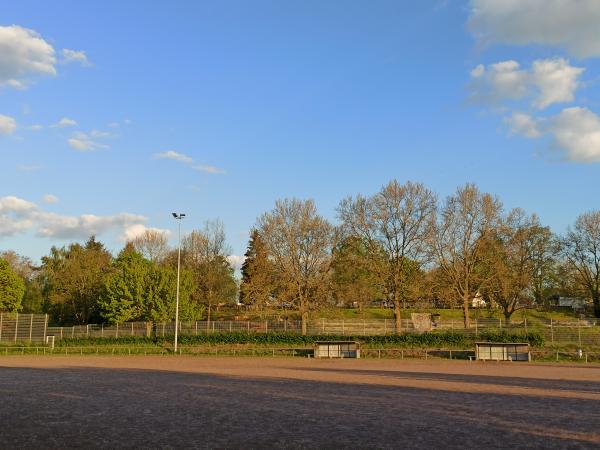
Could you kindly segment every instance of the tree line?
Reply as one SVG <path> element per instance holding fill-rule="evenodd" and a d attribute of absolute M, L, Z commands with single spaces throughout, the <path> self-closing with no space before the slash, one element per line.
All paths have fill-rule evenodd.
<path fill-rule="evenodd" d="M 507 320 L 520 308 L 545 304 L 555 296 L 580 297 L 593 302 L 595 315 L 600 318 L 600 210 L 581 214 L 564 235 L 555 234 L 534 215 L 517 208 L 506 211 L 498 197 L 481 191 L 475 184 L 465 184 L 443 200 L 421 183 L 391 181 L 372 196 L 359 195 L 343 199 L 336 208 L 337 224 L 332 224 L 318 213 L 313 200 L 279 199 L 272 210 L 261 215 L 252 229 L 239 285 L 227 257 L 231 254 L 221 221 L 208 221 L 203 230 L 194 230 L 182 239 L 181 312 L 182 320 L 212 319 L 214 309 L 237 300 L 261 313 L 279 307 L 299 311 L 305 333 L 309 314 L 320 308 L 376 304 L 393 306 L 396 329 L 402 332 L 402 310 L 421 305 L 462 306 L 465 327 L 469 327 L 469 310 L 475 298 L 501 309 Z M 121 322 L 133 320 L 166 321 L 174 317 L 177 253 L 168 246 L 165 234 L 148 231 L 127 245 L 114 257 L 93 237 L 83 244 L 74 243 L 61 248 L 53 247 L 38 267 L 14 252 L 6 251 L 0 257 L 0 311 L 46 312 L 58 323 Z"/>
<path fill-rule="evenodd" d="M 60 248 L 52 247 L 49 254 L 42 257 L 40 266 L 36 266 L 28 259 L 10 250 L 0 253 L 0 311 L 9 311 L 48 314 L 53 322 L 62 324 L 119 323 L 130 321 L 165 322 L 174 319 L 177 282 L 177 250 L 169 248 L 166 235 L 156 231 L 149 230 L 129 243 L 114 257 L 102 243 L 91 237 L 84 244 L 74 243 Z M 211 310 L 223 302 L 235 302 L 238 287 L 233 269 L 227 258 L 231 252 L 226 243 L 223 224 L 219 220 L 207 222 L 204 229 L 193 231 L 182 238 L 180 286 L 180 316 L 182 320 L 199 320 L 211 316 Z"/>

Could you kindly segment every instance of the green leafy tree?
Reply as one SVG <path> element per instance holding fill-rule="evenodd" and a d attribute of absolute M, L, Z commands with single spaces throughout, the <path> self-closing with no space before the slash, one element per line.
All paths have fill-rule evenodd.
<path fill-rule="evenodd" d="M 339 243 L 334 249 L 332 263 L 332 276 L 334 295 L 338 304 L 342 303 L 350 306 L 357 304 L 361 312 L 367 302 L 383 297 L 382 289 L 377 276 L 371 269 L 371 265 L 367 247 L 361 239 L 355 236 L 350 236 Z M 383 251 L 381 255 L 383 258 Z"/>
<path fill-rule="evenodd" d="M 251 234 L 244 262 L 241 269 L 242 276 L 240 290 L 240 302 L 244 304 L 253 306 L 255 309 L 262 310 L 270 301 L 275 289 L 275 280 L 273 263 L 269 259 L 267 249 L 263 240 L 258 230 L 254 229 Z"/>
<path fill-rule="evenodd" d="M 43 288 L 44 295 L 48 310 L 54 321 L 61 323 L 73 323 L 84 324 L 99 318 L 98 300 L 103 291 L 105 278 L 112 269 L 111 263 L 112 255 L 105 249 L 103 244 L 91 237 L 83 246 L 77 242 L 61 248 L 52 247 L 49 255 L 42 258 Z"/>
<path fill-rule="evenodd" d="M 13 312 L 19 312 L 22 307 L 22 302 L 25 292 L 25 285 L 23 279 L 16 274 L 6 259 L 0 258 L 0 311 Z"/>
<path fill-rule="evenodd" d="M 106 279 L 103 292 L 99 302 L 102 316 L 111 323 L 120 323 L 128 321 L 143 320 L 154 322 L 165 322 L 173 320 L 175 316 L 177 279 L 175 270 L 167 266 L 158 266 L 138 253 L 132 245 L 128 244 L 113 263 L 113 270 Z M 185 320 L 198 320 L 202 312 L 202 308 L 191 303 L 190 296 L 194 289 L 193 277 L 190 272 L 185 270 L 181 272 L 180 287 L 180 319 Z"/>

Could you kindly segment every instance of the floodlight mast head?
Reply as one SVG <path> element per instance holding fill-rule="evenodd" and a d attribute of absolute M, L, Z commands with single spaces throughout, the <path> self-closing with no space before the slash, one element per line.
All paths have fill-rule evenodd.
<path fill-rule="evenodd" d="M 181 219 L 185 217 L 187 215 L 184 213 L 180 213 L 178 214 L 174 212 L 173 211 L 172 216 L 176 219 Z"/>

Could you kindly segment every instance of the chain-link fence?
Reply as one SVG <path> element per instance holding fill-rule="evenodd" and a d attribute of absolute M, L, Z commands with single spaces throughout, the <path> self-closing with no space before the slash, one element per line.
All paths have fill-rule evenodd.
<path fill-rule="evenodd" d="M 525 319 L 508 322 L 503 319 L 473 319 L 469 328 L 465 328 L 462 320 L 442 319 L 434 320 L 424 329 L 423 324 L 409 319 L 402 319 L 400 332 L 447 331 L 478 336 L 492 333 L 507 332 L 513 334 L 521 334 L 529 332 L 536 332 L 542 334 L 547 346 L 600 347 L 600 322 L 596 319 L 585 319 L 567 322 L 548 319 L 529 321 Z M 115 325 L 94 324 L 66 327 L 47 327 L 46 334 L 55 336 L 55 339 L 139 336 L 169 336 L 174 334 L 174 322 L 153 323 L 149 322 L 129 322 Z M 218 333 L 301 333 L 301 322 L 297 320 L 263 320 L 261 321 L 200 321 L 179 323 L 179 335 L 194 335 Z M 316 319 L 308 321 L 308 334 L 317 335 L 356 336 L 387 335 L 396 334 L 395 320 L 390 319 Z M 28 329 L 24 328 L 19 334 L 18 341 L 22 337 L 27 340 Z M 14 333 L 8 336 L 14 340 Z M 23 324 L 30 319 L 22 319 Z M 12 329 L 14 323 L 7 328 Z"/>

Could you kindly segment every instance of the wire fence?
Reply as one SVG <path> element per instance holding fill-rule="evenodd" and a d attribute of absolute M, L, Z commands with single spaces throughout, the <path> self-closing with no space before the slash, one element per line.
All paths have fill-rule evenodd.
<path fill-rule="evenodd" d="M 0 312 L 0 343 L 35 342 L 45 342 L 45 338 L 47 330 L 48 316 L 41 314 L 32 314 L 4 313 Z"/>
<path fill-rule="evenodd" d="M 7 346 L 0 349 L 0 356 L 25 356 L 30 355 L 45 356 L 176 356 L 180 355 L 195 356 L 234 357 L 299 357 L 310 358 L 314 357 L 314 349 L 310 347 L 299 348 L 263 347 L 204 346 L 181 347 L 177 355 L 169 348 L 153 346 L 92 346 L 58 347 L 52 348 L 44 346 Z M 372 359 L 411 359 L 434 360 L 475 360 L 475 353 L 473 349 L 425 348 L 363 348 L 361 350 L 361 358 Z M 600 352 L 534 350 L 530 352 L 531 362 L 563 362 L 586 363 L 600 363 Z"/>
<path fill-rule="evenodd" d="M 440 319 L 427 321 L 402 319 L 400 331 L 404 333 L 449 331 L 478 337 L 490 333 L 508 332 L 514 334 L 537 332 L 543 336 L 547 347 L 600 348 L 600 321 L 596 319 L 585 319 L 570 321 L 557 321 L 552 319 L 516 320 L 508 322 L 503 319 L 484 319 L 472 319 L 469 329 L 464 327 L 461 319 Z M 48 315 L 32 314 L 0 313 L 0 343 L 36 342 L 44 343 L 47 336 L 54 336 L 54 340 L 82 338 L 102 338 L 170 336 L 174 334 L 175 328 L 174 322 L 130 322 L 112 325 L 102 324 L 94 324 L 59 327 L 48 326 Z M 179 323 L 179 335 L 197 335 L 219 333 L 301 333 L 301 320 L 276 320 L 270 319 L 254 321 L 200 321 Z M 389 335 L 397 333 L 394 319 L 323 319 L 308 320 L 308 335 L 361 336 Z"/>

